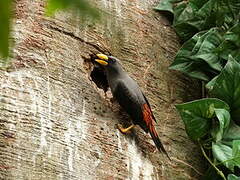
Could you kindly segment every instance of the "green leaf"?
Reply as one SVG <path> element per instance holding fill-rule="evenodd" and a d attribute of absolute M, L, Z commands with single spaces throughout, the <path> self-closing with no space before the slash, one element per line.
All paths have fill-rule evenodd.
<path fill-rule="evenodd" d="M 215 158 L 222 163 L 228 168 L 232 170 L 233 172 L 234 164 L 232 163 L 233 162 L 228 160 L 232 159 L 232 152 L 233 152 L 231 147 L 228 146 L 223 144 L 220 142 L 214 143 L 216 142 L 212 142 L 212 150 L 214 158 Z"/>
<path fill-rule="evenodd" d="M 213 79 L 206 84 L 206 88 L 209 90 L 212 90 L 215 83 L 218 77 L 219 76 L 215 76 Z"/>
<path fill-rule="evenodd" d="M 223 135 L 224 134 L 226 129 L 229 127 L 230 119 L 230 113 L 225 109 L 221 109 L 215 108 L 215 113 L 217 117 L 219 123 L 218 124 L 216 127 L 213 127 L 212 134 L 212 135 L 216 142 L 220 141 L 221 139 L 222 141 Z"/>
<path fill-rule="evenodd" d="M 220 72 L 223 66 L 228 59 L 228 56 L 231 55 L 237 59 L 237 61 L 240 61 L 240 22 L 224 33 L 217 28 L 213 28 L 206 32 L 201 32 L 194 35 L 191 39 L 184 43 L 180 50 L 178 52 L 173 63 L 171 64 L 170 69 L 178 70 L 192 77 L 206 81 L 208 81 Z"/>
<path fill-rule="evenodd" d="M 240 180 L 240 177 L 238 177 L 233 174 L 229 174 L 227 178 L 227 180 Z"/>
<path fill-rule="evenodd" d="M 204 0 L 200 1 L 194 0 L 189 0 L 191 1 L 186 1 L 177 5 L 173 10 L 174 14 L 174 20 L 173 24 L 176 31 L 180 38 L 185 41 L 191 38 L 195 34 L 201 31 L 209 29 L 213 27 L 225 27 L 229 28 L 235 24 L 239 17 L 240 7 L 240 2 L 236 0 Z M 171 10 L 171 5 L 170 8 Z"/>
<path fill-rule="evenodd" d="M 231 115 L 232 119 L 239 123 L 240 117 L 240 68 L 240 64 L 237 62 L 231 57 L 230 56 L 228 62 L 220 74 L 215 81 L 215 82 L 211 91 L 210 92 L 211 96 L 214 97 L 218 98 L 228 103 L 231 109 Z"/>
<path fill-rule="evenodd" d="M 211 77 L 222 69 L 222 64 L 218 54 L 216 50 L 219 45 L 221 44 L 222 40 L 222 38 L 220 34 L 216 28 L 212 28 L 214 29 L 211 29 L 207 32 L 201 32 L 195 35 L 195 36 L 185 43 L 183 45 L 176 55 L 174 62 L 170 65 L 170 69 L 172 69 L 180 71 L 192 77 L 200 79 L 205 81 L 209 81 Z"/>
<path fill-rule="evenodd" d="M 229 110 L 229 109 L 228 105 L 224 102 L 218 99 L 210 98 L 205 98 L 207 99 L 203 99 L 181 104 L 175 106 L 180 114 L 183 121 L 184 122 L 186 131 L 190 138 L 194 139 L 192 140 L 197 140 L 205 135 L 210 132 L 210 130 L 212 122 L 212 118 L 216 116 L 215 113 L 215 109 L 222 109 Z"/>
<path fill-rule="evenodd" d="M 99 11 L 95 8 L 91 6 L 87 0 L 48 0 L 48 1 L 46 9 L 46 14 L 48 15 L 52 15 L 58 10 L 66 9 L 67 8 L 71 8 L 78 12 L 81 16 L 88 16 L 94 18 L 99 18 L 100 16 L 100 15 Z"/>
<path fill-rule="evenodd" d="M 212 143 L 212 147 L 213 157 L 215 158 L 224 165 L 228 168 L 233 172 L 234 172 L 234 168 L 235 166 L 240 167 L 240 140 L 233 140 L 232 143 L 232 147 L 229 145 L 223 144 L 222 142 Z"/>
<path fill-rule="evenodd" d="M 4 1 L 0 1 L 0 54 L 3 58 L 7 58 L 9 54 L 9 44 L 10 28 L 11 16 L 12 0 L 2 0 Z"/>
<path fill-rule="evenodd" d="M 225 133 L 223 139 L 224 144 L 228 144 L 228 145 L 232 146 L 232 145 L 233 140 L 240 140 L 240 126 L 237 125 L 232 121 L 229 127 Z"/>
<path fill-rule="evenodd" d="M 157 7 L 153 8 L 156 10 L 163 11 L 167 11 L 173 14 L 174 13 L 173 8 L 174 7 L 176 3 L 183 1 L 184 0 L 162 0 Z"/>
<path fill-rule="evenodd" d="M 230 27 L 238 21 L 240 12 L 240 1 L 236 0 L 213 0 L 215 1 L 215 5 L 213 10 L 217 16 L 218 23 L 217 25 L 219 26 L 224 25 L 226 26 L 227 24 L 229 28 Z"/>
<path fill-rule="evenodd" d="M 219 54 L 220 57 L 226 61 L 228 60 L 229 55 L 230 55 L 239 62 L 240 62 L 240 23 L 237 23 L 224 34 L 223 38 L 224 40 L 218 48 L 217 50 Z"/>
<path fill-rule="evenodd" d="M 192 0 L 191 0 L 187 3 L 183 3 L 174 8 L 174 20 L 173 24 L 176 31 L 180 38 L 185 41 L 189 39 L 195 34 L 200 31 L 203 30 L 209 29 L 210 27 L 214 27 L 215 23 L 214 24 L 215 19 L 211 21 L 211 14 L 213 3 L 212 1 L 204 0 L 200 1 Z"/>
<path fill-rule="evenodd" d="M 233 143 L 233 148 L 232 152 L 233 160 L 231 161 L 234 161 L 234 165 L 240 167 L 240 140 L 234 140 Z"/>

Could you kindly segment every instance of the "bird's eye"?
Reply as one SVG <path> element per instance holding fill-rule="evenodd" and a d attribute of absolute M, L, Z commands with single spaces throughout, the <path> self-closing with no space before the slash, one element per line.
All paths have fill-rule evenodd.
<path fill-rule="evenodd" d="M 112 63 L 115 63 L 116 61 L 116 59 L 112 58 L 108 60 Z"/>
<path fill-rule="evenodd" d="M 114 63 L 118 60 L 114 57 L 112 56 L 109 56 L 109 60 L 108 61 L 112 63 Z"/>

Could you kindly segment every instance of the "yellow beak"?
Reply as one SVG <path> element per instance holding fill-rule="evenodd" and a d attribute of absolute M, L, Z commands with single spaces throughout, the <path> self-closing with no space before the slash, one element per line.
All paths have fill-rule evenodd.
<path fill-rule="evenodd" d="M 103 54 L 96 54 L 96 56 L 100 59 L 95 59 L 95 61 L 102 65 L 106 66 L 107 65 L 108 65 L 107 59 L 108 61 L 108 56 Z"/>
<path fill-rule="evenodd" d="M 108 66 L 108 62 L 107 62 L 103 60 L 97 59 L 95 59 L 95 61 L 102 65 L 106 66 L 107 64 Z"/>
<path fill-rule="evenodd" d="M 96 56 L 101 59 L 104 60 L 108 60 L 108 56 L 103 54 L 97 54 Z"/>

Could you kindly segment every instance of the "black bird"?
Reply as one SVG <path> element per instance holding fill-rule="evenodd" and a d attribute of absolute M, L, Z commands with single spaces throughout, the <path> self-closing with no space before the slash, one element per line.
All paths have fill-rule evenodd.
<path fill-rule="evenodd" d="M 136 82 L 124 71 L 118 59 L 112 56 L 107 56 L 103 54 L 97 54 L 98 59 L 95 59 L 96 62 L 104 66 L 109 86 L 113 95 L 116 99 L 120 105 L 130 116 L 133 124 L 127 128 L 122 128 L 120 124 L 118 124 L 118 128 L 122 133 L 126 133 L 136 125 L 138 125 L 147 133 L 149 132 L 158 150 L 164 152 L 167 156 L 170 159 L 159 138 L 154 126 L 154 121 L 157 122 L 154 116 L 149 103 L 147 99 Z"/>

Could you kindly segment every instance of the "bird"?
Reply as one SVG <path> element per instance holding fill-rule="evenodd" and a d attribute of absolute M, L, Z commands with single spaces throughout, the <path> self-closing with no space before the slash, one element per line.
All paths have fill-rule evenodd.
<path fill-rule="evenodd" d="M 123 128 L 121 124 L 118 124 L 117 127 L 123 134 L 127 133 L 137 125 L 139 125 L 145 132 L 150 134 L 154 143 L 159 151 L 164 153 L 171 160 L 162 143 L 154 126 L 154 122 L 157 122 L 154 116 L 149 103 L 146 97 L 135 80 L 133 80 L 123 68 L 119 61 L 116 57 L 112 56 L 108 56 L 104 54 L 96 54 L 95 62 L 96 62 L 103 66 L 107 77 L 107 80 L 113 96 L 124 110 L 125 110 L 132 120 L 131 124 L 128 128 Z"/>

